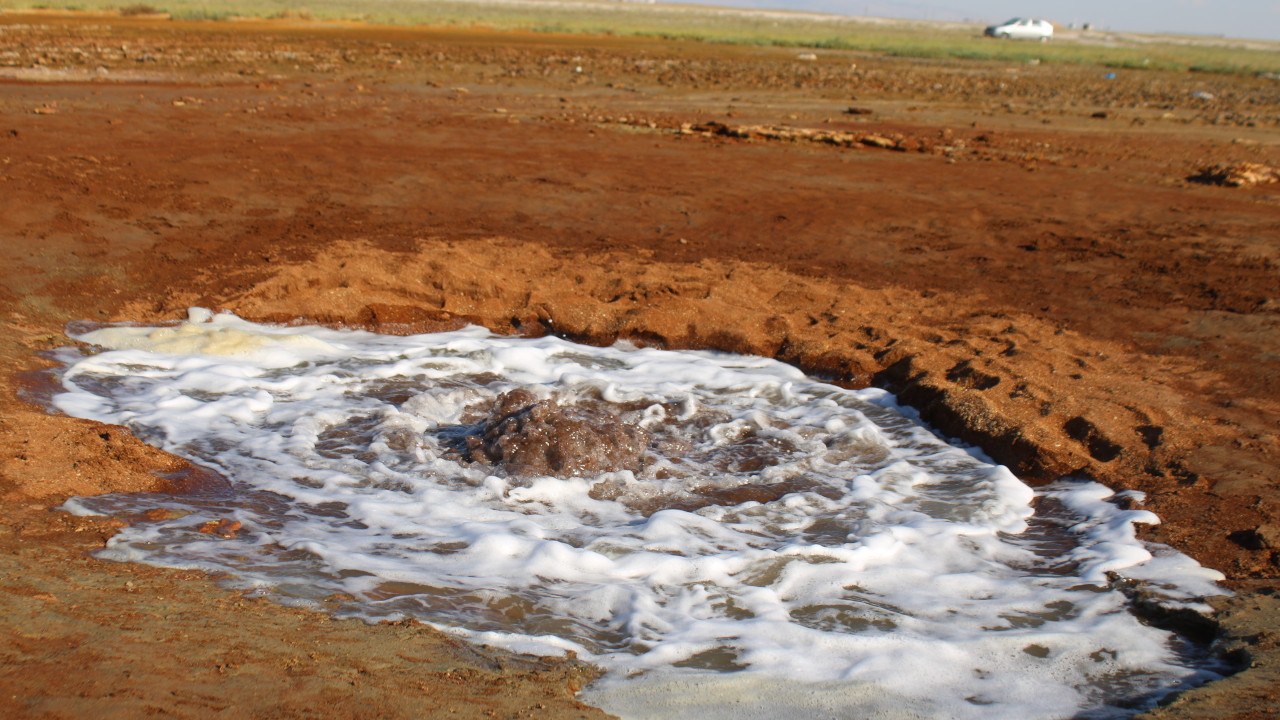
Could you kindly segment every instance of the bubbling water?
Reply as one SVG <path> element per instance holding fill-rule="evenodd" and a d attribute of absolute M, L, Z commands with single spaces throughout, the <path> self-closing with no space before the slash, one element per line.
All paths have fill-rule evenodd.
<path fill-rule="evenodd" d="M 139 437 L 225 475 L 235 492 L 200 496 L 107 496 L 70 501 L 68 510 L 138 517 L 99 556 L 222 572 L 287 602 L 320 604 L 371 619 L 415 617 L 483 642 L 538 653 L 574 652 L 608 670 L 588 698 L 626 717 L 829 715 L 1014 718 L 1125 715 L 1176 689 L 1217 677 L 1188 644 L 1131 616 L 1118 586 L 1136 584 L 1173 605 L 1215 593 L 1214 573 L 1175 553 L 1136 541 L 1132 524 L 1157 518 L 1109 503 L 1110 491 L 1093 483 L 1061 483 L 1036 492 L 979 453 L 945 444 L 882 391 L 837 389 L 772 360 L 715 353 L 584 347 L 553 338 L 519 339 L 496 336 L 481 328 L 403 338 L 309 327 L 268 327 L 197 309 L 177 328 L 109 327 L 77 335 L 98 351 L 69 361 L 55 406 L 71 415 L 126 425 Z"/>

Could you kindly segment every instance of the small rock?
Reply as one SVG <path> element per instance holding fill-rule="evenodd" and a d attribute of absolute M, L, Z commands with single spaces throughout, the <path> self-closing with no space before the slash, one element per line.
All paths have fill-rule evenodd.
<path fill-rule="evenodd" d="M 1199 173 L 1191 177 L 1192 181 L 1208 184 L 1213 184 L 1231 187 L 1239 187 L 1276 182 L 1280 181 L 1280 169 L 1257 163 L 1244 162 L 1233 164 L 1222 164 L 1202 169 Z"/>
<path fill-rule="evenodd" d="M 214 521 L 209 521 L 201 525 L 198 529 L 199 532 L 207 534 L 215 534 L 227 539 L 235 537 L 242 525 L 239 521 L 224 519 Z"/>
<path fill-rule="evenodd" d="M 1274 523 L 1267 523 L 1260 526 L 1253 531 L 1263 548 L 1275 550 L 1280 550 L 1280 524 Z"/>
<path fill-rule="evenodd" d="M 897 142 L 889 138 L 878 135 L 868 135 L 860 138 L 859 142 L 865 145 L 881 148 L 890 149 L 896 147 Z"/>

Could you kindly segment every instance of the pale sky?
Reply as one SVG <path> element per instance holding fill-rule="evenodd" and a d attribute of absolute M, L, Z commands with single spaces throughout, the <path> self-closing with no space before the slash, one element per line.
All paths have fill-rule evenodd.
<path fill-rule="evenodd" d="M 1226 36 L 1251 39 L 1280 39 L 1280 0 L 1078 0 L 1074 2 L 1034 0 L 686 0 L 698 4 L 819 11 L 842 14 L 941 20 L 967 20 L 990 24 L 1017 16 L 1040 17 L 1061 25 L 1091 23 L 1096 29 Z"/>

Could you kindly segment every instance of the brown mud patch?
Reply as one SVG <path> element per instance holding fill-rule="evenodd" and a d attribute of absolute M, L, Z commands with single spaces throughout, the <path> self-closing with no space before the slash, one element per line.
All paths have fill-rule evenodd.
<path fill-rule="evenodd" d="M 528 389 L 518 389 L 501 394 L 494 402 L 475 433 L 465 436 L 462 460 L 518 477 L 546 475 L 561 477 L 585 476 L 624 470 L 639 471 L 649 440 L 648 432 L 628 424 L 604 407 L 586 408 L 562 404 L 554 398 L 541 399 Z"/>
<path fill-rule="evenodd" d="M 456 709 L 459 717 L 601 717 L 570 694 L 590 673 L 579 666 L 469 648 L 420 626 L 369 627 L 243 598 L 184 573 L 98 562 L 83 553 L 102 544 L 119 521 L 76 519 L 49 510 L 71 494 L 164 489 L 198 471 L 115 428 L 53 415 L 18 398 L 69 321 L 171 321 L 192 305 L 229 309 L 251 320 L 322 323 L 404 334 L 480 323 L 501 332 L 748 352 L 778 358 L 838 382 L 891 388 L 942 431 L 977 444 L 1033 483 L 1073 473 L 1142 492 L 1164 522 L 1148 534 L 1227 574 L 1236 597 L 1220 601 L 1221 643 L 1245 671 L 1180 698 L 1158 717 L 1271 717 L 1276 707 L 1278 549 L 1267 539 L 1280 516 L 1280 246 L 1280 183 L 1228 189 L 1187 180 L 1206 166 L 1280 165 L 1280 85 L 1257 78 L 1131 71 L 1107 81 L 1099 69 L 895 60 L 847 52 L 798 63 L 793 50 L 475 31 L 313 27 L 280 23 L 199 23 L 3 14 L 9 74 L 0 72 L 0 397 L 0 557 L 7 566 L 0 599 L 9 620 L 0 629 L 0 711 L 11 717 L 178 715 L 397 717 Z"/>

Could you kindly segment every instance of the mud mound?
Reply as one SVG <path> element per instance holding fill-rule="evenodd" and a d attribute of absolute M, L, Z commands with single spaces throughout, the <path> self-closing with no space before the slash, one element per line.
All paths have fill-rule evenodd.
<path fill-rule="evenodd" d="M 603 409 L 590 409 L 561 405 L 554 400 L 540 400 L 529 390 L 517 389 L 503 394 L 493 403 L 479 435 L 467 435 L 465 458 L 472 462 L 499 467 L 509 474 L 518 477 L 542 475 L 569 477 L 639 469 L 649 437 L 641 428 L 625 424 L 621 418 Z"/>

